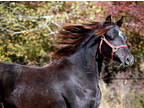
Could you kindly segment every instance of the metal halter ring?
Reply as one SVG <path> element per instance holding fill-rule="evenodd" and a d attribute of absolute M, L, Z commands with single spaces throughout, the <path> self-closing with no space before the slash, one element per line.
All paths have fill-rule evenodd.
<path fill-rule="evenodd" d="M 113 47 L 112 50 L 113 52 L 117 52 L 118 51 L 118 47 Z"/>

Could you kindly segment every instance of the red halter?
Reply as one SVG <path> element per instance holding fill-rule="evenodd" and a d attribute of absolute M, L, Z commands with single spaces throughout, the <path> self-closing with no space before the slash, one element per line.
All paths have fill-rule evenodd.
<path fill-rule="evenodd" d="M 102 34 L 103 38 L 101 38 L 101 41 L 99 47 L 99 51 L 102 56 L 104 56 L 104 54 L 102 52 L 101 47 L 104 40 L 108 46 L 109 45 L 112 49 L 111 55 L 111 59 L 113 59 L 114 54 L 117 50 L 118 52 L 118 49 L 124 47 L 129 47 L 126 45 L 114 46 L 106 40 L 104 36 Z"/>

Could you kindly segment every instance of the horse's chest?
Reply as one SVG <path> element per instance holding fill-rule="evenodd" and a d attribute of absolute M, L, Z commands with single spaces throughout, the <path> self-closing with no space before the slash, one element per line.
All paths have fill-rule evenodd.
<path fill-rule="evenodd" d="M 94 104 L 96 100 L 96 96 L 95 91 L 93 91 L 89 89 L 86 89 L 84 90 L 80 92 L 80 91 L 75 93 L 75 96 L 74 96 L 76 103 L 77 104 L 79 108 L 89 108 L 90 106 L 94 106 Z"/>
<path fill-rule="evenodd" d="M 66 91 L 66 96 L 69 102 L 70 104 L 71 102 L 72 108 L 96 108 L 94 107 L 97 100 L 96 93 L 96 89 L 92 88 L 94 89 L 87 88 L 86 86 L 76 86 Z"/>

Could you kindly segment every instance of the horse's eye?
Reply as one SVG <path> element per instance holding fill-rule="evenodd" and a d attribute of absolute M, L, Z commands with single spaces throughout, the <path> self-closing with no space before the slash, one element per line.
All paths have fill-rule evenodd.
<path fill-rule="evenodd" d="M 106 35 L 106 38 L 112 40 L 113 40 L 113 36 L 111 35 Z"/>

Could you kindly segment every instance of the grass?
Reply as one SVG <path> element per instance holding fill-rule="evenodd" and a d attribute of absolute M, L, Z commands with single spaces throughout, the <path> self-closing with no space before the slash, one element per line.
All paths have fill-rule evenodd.
<path fill-rule="evenodd" d="M 115 80 L 112 85 L 108 86 L 101 80 L 99 86 L 100 84 L 100 86 L 102 93 L 102 97 L 101 101 L 100 108 L 144 108 L 144 88 L 141 88 L 139 84 L 134 85 L 132 81 L 124 80 Z"/>

